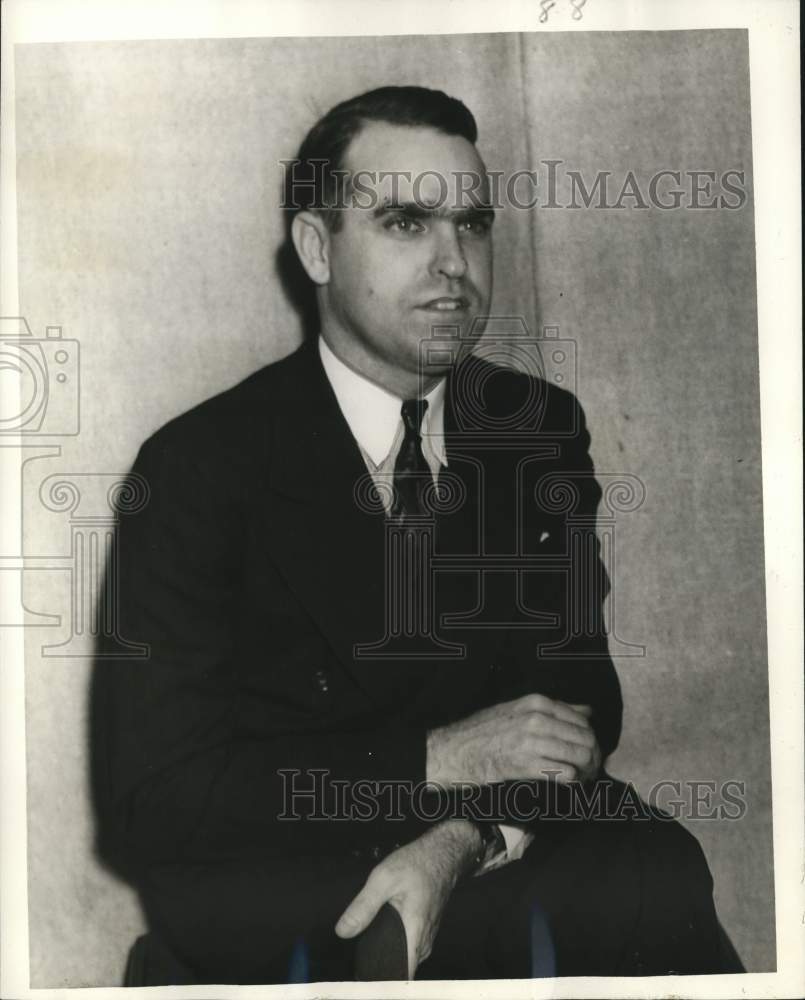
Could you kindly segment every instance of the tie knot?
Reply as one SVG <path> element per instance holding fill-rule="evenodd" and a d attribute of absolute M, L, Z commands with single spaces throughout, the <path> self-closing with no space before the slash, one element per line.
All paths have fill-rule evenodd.
<path fill-rule="evenodd" d="M 405 426 L 406 432 L 419 435 L 423 417 L 428 407 L 428 401 L 424 399 L 412 399 L 403 401 L 401 409 L 402 418 Z"/>

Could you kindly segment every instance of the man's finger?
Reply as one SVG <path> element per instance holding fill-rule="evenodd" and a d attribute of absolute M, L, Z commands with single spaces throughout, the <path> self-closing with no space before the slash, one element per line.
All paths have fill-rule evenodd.
<path fill-rule="evenodd" d="M 588 718 L 592 717 L 593 709 L 591 705 L 581 704 L 561 703 L 566 705 L 570 708 Z"/>
<path fill-rule="evenodd" d="M 577 722 L 570 721 L 552 716 L 537 715 L 532 716 L 531 729 L 538 736 L 559 738 L 591 750 L 595 742 L 595 737 L 589 725 L 579 717 Z"/>
<path fill-rule="evenodd" d="M 559 762 L 563 764 L 569 764 L 575 767 L 584 767 L 590 760 L 590 750 L 577 744 L 554 737 L 546 737 L 537 740 L 541 757 L 552 762 Z"/>
<path fill-rule="evenodd" d="M 409 913 L 406 907 L 402 906 L 399 910 L 405 931 L 407 948 L 408 968 L 408 979 L 412 981 L 417 968 L 424 956 L 420 956 L 421 944 L 421 939 L 423 931 L 423 924 L 420 916 Z"/>
<path fill-rule="evenodd" d="M 540 770 L 536 777 L 540 779 L 550 776 L 550 778 L 562 784 L 566 784 L 578 780 L 579 774 L 578 768 L 574 765 L 565 761 L 555 760 L 548 758 L 542 758 Z"/>
<path fill-rule="evenodd" d="M 336 935 L 342 938 L 351 938 L 362 932 L 369 925 L 388 898 L 387 894 L 379 890 L 377 882 L 373 882 L 370 878 L 358 894 L 352 901 L 339 919 L 335 927 Z"/>
<path fill-rule="evenodd" d="M 585 729 L 589 729 L 589 718 L 592 713 L 591 705 L 574 705 L 539 694 L 533 693 L 500 706 L 515 716 L 527 713 L 536 713 L 546 715 Z"/>

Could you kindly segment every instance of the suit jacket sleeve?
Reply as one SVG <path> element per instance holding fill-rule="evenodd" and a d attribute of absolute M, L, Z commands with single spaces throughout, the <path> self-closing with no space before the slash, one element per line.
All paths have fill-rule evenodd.
<path fill-rule="evenodd" d="M 555 399 L 551 411 L 552 425 L 546 428 L 546 440 L 556 428 L 573 431 L 555 439 L 559 445 L 559 459 L 553 464 L 534 463 L 532 474 L 525 479 L 523 547 L 527 553 L 539 555 L 550 568 L 525 574 L 522 597 L 515 619 L 522 621 L 532 610 L 555 614 L 556 626 L 511 631 L 508 638 L 506 664 L 509 697 L 536 692 L 570 703 L 592 705 L 592 723 L 604 757 L 612 753 L 618 743 L 622 719 L 622 700 L 619 682 L 608 650 L 603 607 L 611 585 L 600 555 L 600 543 L 596 534 L 596 514 L 601 495 L 589 452 L 590 438 L 582 408 L 571 393 L 554 391 Z"/>
<path fill-rule="evenodd" d="M 334 805 L 327 796 L 297 800 L 293 811 L 306 816 L 318 809 L 322 820 L 283 821 L 291 779 L 301 790 L 312 787 L 311 769 L 327 769 L 332 780 L 407 780 L 413 784 L 425 778 L 425 731 L 403 727 L 363 728 L 352 732 L 296 729 L 243 738 L 237 729 L 240 700 L 250 695 L 239 683 L 235 651 L 242 555 L 242 510 L 233 494 L 235 476 L 216 470 L 197 443 L 190 448 L 181 436 L 162 430 L 142 446 L 132 471 L 147 483 L 150 498 L 140 513 L 118 516 L 117 551 L 106 572 L 115 574 L 117 631 L 128 641 L 148 644 L 147 658 L 120 657 L 108 642 L 101 642 L 95 669 L 93 710 L 96 722 L 94 761 L 101 838 L 138 861 L 236 856 L 269 848 L 332 848 L 372 835 L 372 825 L 327 821 Z M 421 825 L 406 816 L 399 826 L 401 841 L 417 834 Z M 303 772 L 295 778 L 277 769 Z M 271 657 L 269 635 L 265 656 Z"/>

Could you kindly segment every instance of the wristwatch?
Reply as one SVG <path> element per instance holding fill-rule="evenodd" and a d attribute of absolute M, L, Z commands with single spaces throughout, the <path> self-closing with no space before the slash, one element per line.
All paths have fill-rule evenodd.
<path fill-rule="evenodd" d="M 478 820 L 473 818 L 469 820 L 477 827 L 482 839 L 482 843 L 475 860 L 477 868 L 496 855 L 506 850 L 506 842 L 498 824 L 487 820 Z"/>

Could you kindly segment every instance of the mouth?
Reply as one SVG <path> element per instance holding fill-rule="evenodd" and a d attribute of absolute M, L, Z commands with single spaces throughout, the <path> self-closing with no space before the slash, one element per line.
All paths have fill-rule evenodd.
<path fill-rule="evenodd" d="M 467 310 L 469 306 L 468 300 L 462 296 L 454 297 L 445 296 L 435 298 L 424 303 L 417 308 L 431 312 L 447 313 L 463 311 Z"/>

